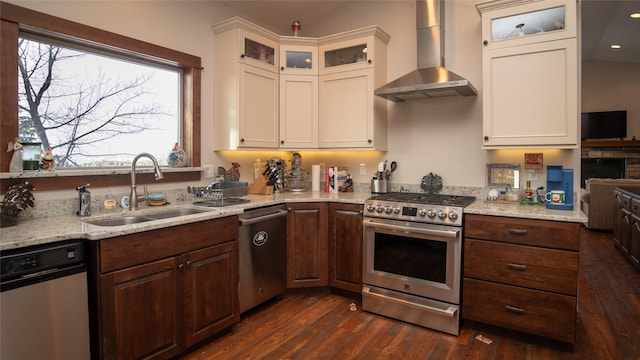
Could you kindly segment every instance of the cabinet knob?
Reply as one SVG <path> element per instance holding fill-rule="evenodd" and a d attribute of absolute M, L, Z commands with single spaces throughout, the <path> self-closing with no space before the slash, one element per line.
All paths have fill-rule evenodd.
<path fill-rule="evenodd" d="M 484 140 L 487 141 L 489 140 L 489 136 L 484 136 Z"/>
<path fill-rule="evenodd" d="M 281 71 L 284 71 L 285 69 L 285 67 L 283 66 L 281 66 Z"/>
<path fill-rule="evenodd" d="M 369 59 L 367 62 L 370 64 L 372 64 L 372 60 Z"/>
<path fill-rule="evenodd" d="M 372 139 L 368 139 L 368 143 L 371 144 L 372 143 Z"/>
<path fill-rule="evenodd" d="M 189 260 L 186 262 L 186 266 L 189 267 L 190 267 L 192 263 L 193 262 Z"/>
<path fill-rule="evenodd" d="M 487 46 L 488 45 L 488 41 L 486 40 L 484 40 L 483 43 L 483 45 Z"/>
<path fill-rule="evenodd" d="M 178 269 L 180 270 L 184 270 L 185 265 L 181 263 L 181 264 L 178 265 Z"/>
<path fill-rule="evenodd" d="M 240 141 L 240 143 L 244 143 L 245 139 L 243 138 L 241 138 Z"/>
<path fill-rule="evenodd" d="M 292 212 L 292 208 L 288 207 L 290 208 L 287 208 L 288 213 L 289 212 Z"/>
<path fill-rule="evenodd" d="M 284 140 L 282 140 L 281 139 L 280 144 L 284 144 Z"/>
<path fill-rule="evenodd" d="M 242 59 L 244 59 L 246 55 L 245 54 L 241 54 L 240 57 Z"/>

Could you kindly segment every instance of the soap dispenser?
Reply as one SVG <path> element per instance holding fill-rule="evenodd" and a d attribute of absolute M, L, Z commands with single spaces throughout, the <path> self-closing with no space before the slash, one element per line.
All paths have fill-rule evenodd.
<path fill-rule="evenodd" d="M 79 207 L 77 213 L 78 216 L 91 216 L 91 194 L 86 188 L 90 185 L 88 184 L 76 187 L 76 189 L 79 193 Z"/>

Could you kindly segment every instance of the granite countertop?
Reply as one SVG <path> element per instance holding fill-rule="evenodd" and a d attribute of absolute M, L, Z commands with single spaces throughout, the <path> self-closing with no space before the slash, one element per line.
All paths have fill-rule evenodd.
<path fill-rule="evenodd" d="M 271 195 L 251 195 L 245 196 L 250 202 L 238 205 L 210 208 L 192 205 L 192 201 L 177 201 L 169 205 L 158 207 L 143 206 L 134 214 L 143 214 L 172 209 L 196 207 L 204 212 L 172 218 L 119 226 L 98 226 L 86 222 L 110 218 L 131 215 L 130 211 L 121 209 L 100 211 L 88 217 L 79 217 L 75 215 L 56 216 L 21 220 L 18 225 L 0 229 L 0 250 L 4 250 L 71 239 L 82 239 L 97 240 L 150 230 L 240 214 L 246 209 L 291 202 L 339 202 L 361 204 L 372 195 L 368 192 L 340 193 L 309 192 L 288 192 Z M 574 206 L 574 210 L 550 210 L 540 205 L 525 205 L 487 202 L 479 198 L 475 202 L 465 208 L 464 213 L 571 222 L 587 222 L 587 217 L 580 211 L 579 206 Z"/>

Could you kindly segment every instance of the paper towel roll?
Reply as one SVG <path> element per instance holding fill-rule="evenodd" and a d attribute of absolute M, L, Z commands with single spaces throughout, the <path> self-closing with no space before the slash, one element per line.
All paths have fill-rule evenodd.
<path fill-rule="evenodd" d="M 312 191 L 320 191 L 320 165 L 312 165 L 312 175 L 311 173 L 312 181 Z"/>

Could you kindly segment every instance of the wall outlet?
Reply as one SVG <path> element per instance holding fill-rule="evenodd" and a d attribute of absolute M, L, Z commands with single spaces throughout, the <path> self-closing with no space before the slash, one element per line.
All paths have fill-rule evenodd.
<path fill-rule="evenodd" d="M 204 175 L 203 173 L 204 178 L 215 178 L 215 173 L 214 169 L 215 169 L 214 165 L 205 165 L 204 168 Z"/>
<path fill-rule="evenodd" d="M 360 164 L 359 173 L 361 175 L 367 175 L 367 173 L 366 164 Z"/>

